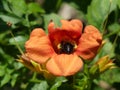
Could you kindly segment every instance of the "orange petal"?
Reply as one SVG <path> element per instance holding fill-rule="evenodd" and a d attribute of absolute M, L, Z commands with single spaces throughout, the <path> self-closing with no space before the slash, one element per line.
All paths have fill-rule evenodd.
<path fill-rule="evenodd" d="M 39 29 L 34 29 L 31 34 L 30 37 L 30 39 L 25 43 L 26 53 L 27 51 L 27 56 L 31 59 L 39 63 L 43 63 L 49 58 L 53 55 L 54 51 L 52 47 L 48 37 L 42 29 L 38 28 Z"/>
<path fill-rule="evenodd" d="M 72 55 L 63 54 L 59 54 L 61 55 L 57 55 L 52 58 L 47 62 L 46 67 L 48 71 L 54 75 L 59 76 L 67 76 L 75 74 L 77 72 L 82 69 L 83 65 L 83 63 L 81 59 L 76 55 L 70 54 Z"/>
<path fill-rule="evenodd" d="M 76 19 L 69 21 L 65 20 L 61 20 L 61 22 L 62 26 L 60 27 L 55 28 L 54 22 L 51 22 L 48 26 L 49 34 L 51 34 L 52 33 L 60 30 L 61 32 L 61 30 L 66 31 L 69 33 L 73 32 L 72 33 L 72 37 L 71 35 L 72 38 L 74 33 L 77 34 L 74 36 L 80 36 L 82 32 L 82 28 L 83 26 L 81 21 Z"/>
<path fill-rule="evenodd" d="M 101 44 L 102 40 L 102 36 L 99 31 L 98 29 L 91 25 L 87 26 L 86 26 L 85 30 L 81 37 L 79 41 L 78 47 L 76 51 L 77 55 L 81 56 L 83 59 L 91 59 L 96 55 L 97 51 Z"/>
<path fill-rule="evenodd" d="M 60 27 L 64 30 L 73 31 L 75 31 L 81 34 L 83 26 L 81 21 L 76 19 L 74 19 L 70 21 L 62 20 L 61 19 L 62 25 L 62 27 Z"/>
<path fill-rule="evenodd" d="M 33 30 L 30 35 L 30 39 L 32 37 L 39 37 L 46 36 L 46 34 L 43 29 L 39 28 L 37 28 Z"/>

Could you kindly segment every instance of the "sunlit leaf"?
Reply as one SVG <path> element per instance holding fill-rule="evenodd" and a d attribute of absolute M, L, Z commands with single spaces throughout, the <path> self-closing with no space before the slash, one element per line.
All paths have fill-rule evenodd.
<path fill-rule="evenodd" d="M 88 90 L 85 88 L 88 88 L 90 83 L 89 78 L 85 75 L 87 74 L 82 73 L 78 73 L 76 80 L 75 78 L 75 83 L 74 87 L 75 87 L 79 90 Z"/>
<path fill-rule="evenodd" d="M 89 7 L 88 8 L 87 13 L 86 17 L 87 16 L 88 23 L 94 25 L 99 29 L 101 29 L 99 30 L 103 29 L 104 25 L 103 25 L 105 21 L 106 20 L 108 15 L 114 10 L 116 9 L 117 5 L 117 0 L 92 0 L 92 1 Z"/>
<path fill-rule="evenodd" d="M 8 22 L 9 23 L 13 26 L 22 20 L 21 19 L 21 18 L 16 17 L 12 15 L 10 15 L 0 14 L 0 18 L 5 22 L 6 22 L 6 26 Z"/>
<path fill-rule="evenodd" d="M 58 90 L 58 87 L 60 87 L 62 83 L 67 81 L 68 80 L 64 77 L 57 77 L 55 80 L 55 84 L 49 89 L 52 90 Z"/>
<path fill-rule="evenodd" d="M 28 6 L 28 12 L 31 13 L 45 13 L 44 9 L 42 9 L 38 3 L 29 3 Z"/>
<path fill-rule="evenodd" d="M 5 75 L 1 81 L 1 85 L 0 86 L 2 86 L 9 82 L 11 78 L 11 75 L 9 74 L 5 74 Z"/>
<path fill-rule="evenodd" d="M 3 6 L 6 11 L 10 13 L 12 13 L 12 12 L 7 1 L 6 0 L 2 0 Z"/>
<path fill-rule="evenodd" d="M 4 76 L 5 75 L 5 71 L 6 65 L 0 65 L 0 77 Z"/>
<path fill-rule="evenodd" d="M 14 86 L 17 80 L 17 78 L 19 74 L 15 74 L 14 75 L 13 74 L 11 78 L 11 82 L 12 88 Z"/>
<path fill-rule="evenodd" d="M 49 87 L 46 81 L 43 81 L 38 84 L 36 84 L 30 89 L 33 90 L 48 90 L 48 86 Z"/>
<path fill-rule="evenodd" d="M 120 0 L 117 0 L 117 3 L 120 9 Z"/>
<path fill-rule="evenodd" d="M 16 45 L 16 41 L 19 45 L 23 45 L 27 39 L 27 37 L 23 36 L 17 36 L 9 39 L 9 43 L 13 45 Z"/>
<path fill-rule="evenodd" d="M 110 36 L 114 34 L 118 34 L 120 37 L 120 25 L 117 23 L 113 23 L 111 26 L 110 24 L 108 28 L 110 32 L 107 36 L 109 35 Z"/>
<path fill-rule="evenodd" d="M 11 6 L 10 6 L 12 10 L 12 12 L 16 15 L 20 17 L 24 14 L 26 13 L 27 9 L 27 4 L 26 6 L 25 0 L 8 0 Z"/>
<path fill-rule="evenodd" d="M 22 64 L 18 62 L 14 62 L 14 66 L 15 70 L 18 70 L 24 67 L 23 64 Z"/>
<path fill-rule="evenodd" d="M 115 82 L 117 83 L 118 81 L 120 84 L 120 77 L 119 72 L 120 74 L 120 68 L 113 68 L 115 69 L 111 69 L 107 71 L 101 75 L 101 79 L 107 81 L 105 82 L 109 82 L 111 84 Z"/>

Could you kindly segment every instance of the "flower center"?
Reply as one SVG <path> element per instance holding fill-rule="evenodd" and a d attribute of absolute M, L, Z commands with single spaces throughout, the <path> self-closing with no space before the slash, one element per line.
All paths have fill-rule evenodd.
<path fill-rule="evenodd" d="M 75 46 L 73 43 L 62 41 L 58 46 L 59 51 L 60 55 L 61 53 L 70 54 L 74 52 Z"/>

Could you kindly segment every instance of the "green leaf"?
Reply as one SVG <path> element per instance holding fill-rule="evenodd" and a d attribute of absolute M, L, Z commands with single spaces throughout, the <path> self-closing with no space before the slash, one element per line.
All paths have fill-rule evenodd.
<path fill-rule="evenodd" d="M 12 15 L 0 14 L 0 18 L 5 22 L 7 23 L 5 24 L 9 23 L 13 24 L 11 25 L 13 26 L 22 20 L 21 19 L 21 18 L 16 17 Z"/>
<path fill-rule="evenodd" d="M 64 77 L 57 77 L 55 80 L 55 84 L 49 89 L 52 90 L 59 90 L 57 88 L 61 86 L 62 83 L 67 81 L 68 80 Z"/>
<path fill-rule="evenodd" d="M 23 36 L 15 36 L 17 37 L 13 37 L 9 39 L 9 43 L 12 45 L 16 45 L 16 41 L 19 45 L 23 45 L 27 39 L 27 37 Z"/>
<path fill-rule="evenodd" d="M 18 70 L 24 67 L 22 63 L 16 62 L 15 61 L 13 65 L 16 71 L 17 70 Z"/>
<path fill-rule="evenodd" d="M 46 81 L 42 81 L 41 83 L 37 84 L 34 85 L 31 90 L 47 90 L 49 86 L 48 85 Z"/>
<path fill-rule="evenodd" d="M 27 6 L 25 2 L 25 0 L 8 0 L 11 6 L 12 12 L 16 15 L 20 17 L 24 14 L 25 14 L 27 10 Z"/>
<path fill-rule="evenodd" d="M 120 8 L 120 0 L 117 0 L 118 7 Z"/>
<path fill-rule="evenodd" d="M 58 14 L 50 13 L 52 14 L 47 14 L 43 16 L 45 24 L 44 27 L 47 33 L 48 23 L 49 25 L 50 21 L 53 21 L 55 23 L 55 27 L 60 27 L 61 26 L 61 22 L 59 21 L 63 18 L 57 15 Z"/>
<path fill-rule="evenodd" d="M 1 81 L 1 86 L 0 84 L 1 87 L 9 82 L 11 78 L 11 75 L 9 74 L 5 74 L 5 75 Z"/>
<path fill-rule="evenodd" d="M 6 0 L 2 0 L 2 3 L 4 8 L 7 12 L 12 13 L 12 12 L 7 1 Z"/>
<path fill-rule="evenodd" d="M 103 25 L 105 20 L 106 20 L 108 15 L 114 10 L 116 9 L 117 5 L 117 0 L 92 0 L 92 1 L 89 7 L 88 8 L 87 13 L 86 17 L 87 15 L 88 23 L 94 25 L 101 30 L 102 28 L 103 30 Z"/>
<path fill-rule="evenodd" d="M 90 90 L 87 88 L 90 88 L 90 83 L 91 85 L 92 80 L 90 80 L 90 78 L 84 73 L 80 73 L 82 72 L 78 73 L 75 80 L 75 85 L 73 86 L 79 90 Z"/>
<path fill-rule="evenodd" d="M 28 6 L 28 11 L 30 14 L 33 13 L 39 13 L 37 12 L 41 13 L 45 13 L 44 9 L 42 9 L 38 3 L 29 3 Z"/>
<path fill-rule="evenodd" d="M 5 75 L 5 71 L 6 65 L 0 65 L 0 77 L 1 77 Z M 1 50 L 0 48 L 0 52 L 1 54 Z"/>
<path fill-rule="evenodd" d="M 101 75 L 101 79 L 111 84 L 115 83 L 114 82 L 118 83 L 116 82 L 120 83 L 120 68 L 113 68 L 115 69 L 111 69 L 107 71 Z"/>
<path fill-rule="evenodd" d="M 99 58 L 104 57 L 102 56 L 109 55 L 111 59 L 112 58 L 115 56 L 114 49 L 115 51 L 115 49 L 112 42 L 109 41 L 109 39 L 105 39 L 106 42 L 105 43 L 101 49 L 100 48 L 99 55 L 98 53 L 94 60 L 95 61 L 99 60 Z"/>
<path fill-rule="evenodd" d="M 14 86 L 17 80 L 18 74 L 13 74 L 11 79 L 11 83 L 12 87 Z"/>
<path fill-rule="evenodd" d="M 110 25 L 109 25 L 108 29 L 110 32 L 110 33 L 106 35 L 109 36 L 110 36 L 114 34 L 118 34 L 120 37 L 120 25 L 118 23 L 114 23 Z"/>
<path fill-rule="evenodd" d="M 11 74 L 15 71 L 13 69 L 7 68 L 6 67 L 6 72 L 7 74 Z"/>

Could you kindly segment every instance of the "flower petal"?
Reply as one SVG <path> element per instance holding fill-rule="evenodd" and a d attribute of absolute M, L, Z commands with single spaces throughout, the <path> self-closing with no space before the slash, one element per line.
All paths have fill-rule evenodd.
<path fill-rule="evenodd" d="M 82 28 L 83 26 L 81 21 L 79 20 L 74 19 L 74 20 L 69 21 L 65 20 L 61 20 L 62 26 L 60 27 L 55 28 L 54 22 L 51 22 L 48 27 L 49 33 L 49 37 L 56 52 L 57 52 L 57 48 L 58 44 L 62 42 L 63 41 L 65 41 L 75 43 L 79 40 L 80 37 L 82 32 Z"/>
<path fill-rule="evenodd" d="M 63 54 L 59 54 L 61 55 L 57 55 L 52 58 L 47 62 L 46 67 L 48 71 L 54 75 L 59 76 L 67 76 L 75 74 L 77 72 L 82 69 L 83 65 L 83 63 L 81 59 L 76 55 L 70 54 L 72 55 Z"/>
<path fill-rule="evenodd" d="M 30 35 L 30 39 L 32 37 L 39 37 L 46 36 L 46 35 L 43 29 L 39 28 L 37 28 L 33 30 Z"/>
<path fill-rule="evenodd" d="M 79 20 L 74 20 L 76 19 L 69 21 L 61 20 L 62 24 L 62 27 L 60 27 L 64 30 L 73 31 L 75 31 L 81 34 L 83 26 L 81 21 Z"/>
<path fill-rule="evenodd" d="M 60 27 L 55 28 L 54 22 L 51 22 L 48 27 L 49 33 L 50 35 L 52 33 L 60 30 L 61 31 L 66 31 L 71 34 L 72 31 L 72 36 L 70 37 L 77 37 L 75 36 L 79 37 L 80 36 L 82 32 L 82 28 L 83 26 L 81 21 L 76 19 L 73 20 L 69 21 L 65 20 L 61 20 L 61 22 L 62 26 Z"/>
<path fill-rule="evenodd" d="M 34 29 L 31 34 L 30 37 L 30 39 L 25 43 L 26 53 L 27 51 L 27 56 L 31 59 L 39 63 L 43 63 L 54 54 L 54 51 L 52 47 L 48 37 L 42 29 L 38 28 L 39 29 Z"/>
<path fill-rule="evenodd" d="M 80 56 L 84 59 L 91 59 L 96 55 L 97 51 L 101 44 L 102 40 L 102 36 L 99 31 L 98 29 L 91 25 L 87 26 L 86 26 L 85 30 L 81 37 L 79 41 L 78 47 L 75 53 Z"/>

